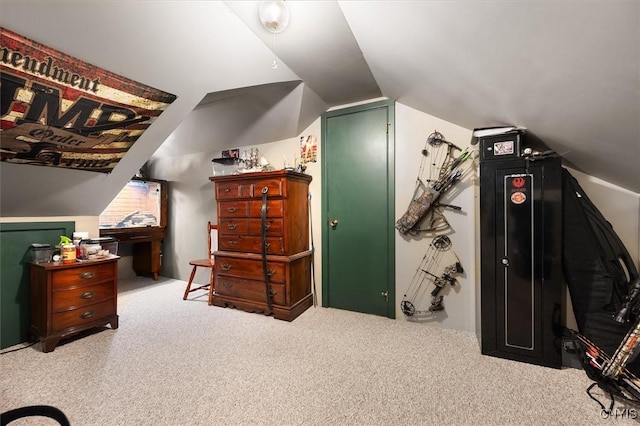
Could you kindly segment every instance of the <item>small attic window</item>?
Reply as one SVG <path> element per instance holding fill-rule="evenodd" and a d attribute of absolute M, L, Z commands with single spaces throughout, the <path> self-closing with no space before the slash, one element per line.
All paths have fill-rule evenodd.
<path fill-rule="evenodd" d="M 162 187 L 160 183 L 146 180 L 132 179 L 126 185 L 102 213 L 99 217 L 99 229 L 149 227 L 160 226 L 161 220 L 161 211 Z"/>

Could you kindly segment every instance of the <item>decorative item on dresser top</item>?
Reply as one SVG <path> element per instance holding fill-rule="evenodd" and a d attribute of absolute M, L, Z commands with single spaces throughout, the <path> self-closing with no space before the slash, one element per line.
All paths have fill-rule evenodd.
<path fill-rule="evenodd" d="M 117 302 L 117 290 L 118 286 L 117 263 L 119 256 L 111 256 L 104 259 L 65 264 L 61 262 L 31 263 L 31 313 L 30 340 L 41 339 L 43 352 L 51 352 L 62 338 L 66 338 L 85 330 L 109 324 L 113 330 L 118 328 Z"/>
<path fill-rule="evenodd" d="M 215 262 L 215 288 L 212 298 L 212 305 L 224 307 L 235 307 L 246 311 L 273 314 L 276 319 L 292 321 L 312 305 L 313 297 L 311 290 L 311 263 L 313 254 L 309 247 L 309 194 L 308 187 L 312 177 L 308 175 L 285 170 L 249 173 L 237 175 L 209 177 L 215 185 L 218 220 L 218 250 L 214 252 Z"/>

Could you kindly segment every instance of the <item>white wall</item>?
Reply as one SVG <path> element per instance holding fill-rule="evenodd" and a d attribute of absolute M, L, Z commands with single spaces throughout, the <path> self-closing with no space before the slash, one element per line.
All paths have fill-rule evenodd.
<path fill-rule="evenodd" d="M 399 307 L 402 298 L 412 282 L 423 257 L 427 251 L 435 235 L 447 234 L 452 242 L 452 248 L 458 256 L 465 272 L 457 277 L 458 283 L 455 288 L 443 290 L 445 311 L 436 312 L 426 322 L 440 323 L 443 327 L 466 331 L 475 333 L 476 295 L 477 278 L 475 269 L 476 259 L 474 221 L 476 208 L 474 200 L 475 170 L 469 160 L 469 173 L 464 180 L 454 187 L 455 197 L 445 195 L 441 201 L 462 207 L 461 212 L 445 211 L 445 215 L 451 226 L 449 230 L 432 234 L 424 234 L 417 237 L 404 236 L 396 231 L 396 317 L 400 320 L 406 320 Z M 431 116 L 396 102 L 396 189 L 396 218 L 400 218 L 406 210 L 413 196 L 422 157 L 421 152 L 429 135 L 437 129 L 446 139 L 463 149 L 470 144 L 472 131 Z M 416 306 L 417 310 L 427 309 L 429 306 Z M 429 285 L 428 292 L 432 291 L 434 285 Z"/>

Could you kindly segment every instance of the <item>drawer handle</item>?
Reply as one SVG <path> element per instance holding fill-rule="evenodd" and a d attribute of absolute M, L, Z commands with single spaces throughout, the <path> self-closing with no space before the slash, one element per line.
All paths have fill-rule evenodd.
<path fill-rule="evenodd" d="M 131 236 L 130 238 L 131 240 L 138 239 L 142 239 L 151 238 L 151 235 L 143 235 L 139 236 Z"/>
<path fill-rule="evenodd" d="M 229 282 L 224 282 L 222 283 L 223 287 L 230 289 L 233 285 L 233 283 Z"/>
<path fill-rule="evenodd" d="M 221 265 L 221 269 L 225 271 L 229 271 L 232 267 L 232 265 L 228 264 L 227 265 L 226 263 Z"/>
<path fill-rule="evenodd" d="M 80 316 L 81 319 L 87 319 L 93 316 L 94 314 L 95 313 L 91 311 L 87 311 L 83 313 Z"/>
<path fill-rule="evenodd" d="M 265 243 L 265 248 L 269 249 L 268 248 L 270 247 L 271 243 L 267 243 L 269 242 Z"/>
<path fill-rule="evenodd" d="M 225 188 L 224 191 L 226 193 L 230 192 L 230 188 Z"/>
<path fill-rule="evenodd" d="M 229 244 L 232 246 L 233 246 L 237 245 L 238 241 L 236 240 L 229 240 L 228 243 Z"/>
<path fill-rule="evenodd" d="M 229 213 L 233 213 L 237 211 L 237 208 L 235 207 L 231 207 L 227 208 L 227 209 Z"/>
<path fill-rule="evenodd" d="M 228 229 L 233 230 L 235 230 L 237 226 L 237 224 L 232 223 L 228 223 Z"/>
<path fill-rule="evenodd" d="M 87 291 L 89 292 L 85 292 L 80 295 L 80 298 L 85 299 L 90 299 L 94 297 L 95 296 L 95 292 L 91 291 Z"/>
<path fill-rule="evenodd" d="M 271 224 L 270 223 L 266 223 L 268 224 L 265 224 L 265 230 L 268 230 L 270 228 Z"/>
<path fill-rule="evenodd" d="M 278 292 L 272 289 L 269 290 L 270 296 L 275 296 L 277 293 Z"/>
<path fill-rule="evenodd" d="M 93 272 L 84 272 L 79 275 L 81 279 L 90 279 L 95 277 L 95 273 Z"/>
<path fill-rule="evenodd" d="M 269 269 L 267 272 L 268 275 L 271 276 L 275 275 L 276 271 L 272 269 Z"/>

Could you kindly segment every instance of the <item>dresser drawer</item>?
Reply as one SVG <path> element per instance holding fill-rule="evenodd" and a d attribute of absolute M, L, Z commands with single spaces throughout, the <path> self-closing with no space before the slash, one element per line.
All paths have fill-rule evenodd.
<path fill-rule="evenodd" d="M 240 198 L 247 198 L 251 197 L 251 184 L 248 182 L 217 182 L 216 185 L 216 200 L 226 200 Z"/>
<path fill-rule="evenodd" d="M 113 264 L 102 264 L 90 265 L 79 268 L 71 268 L 52 272 L 52 278 L 53 288 L 56 289 L 83 285 L 83 286 L 113 278 L 115 273 Z"/>
<path fill-rule="evenodd" d="M 262 235 L 262 228 L 261 219 L 224 218 L 220 220 L 218 229 L 220 234 L 233 235 Z M 282 236 L 284 230 L 282 218 L 267 218 L 266 222 L 267 234 L 269 236 Z"/>
<path fill-rule="evenodd" d="M 249 201 L 226 201 L 224 202 L 218 202 L 218 218 L 233 217 L 249 217 Z"/>
<path fill-rule="evenodd" d="M 268 198 L 275 197 L 280 197 L 286 195 L 284 192 L 283 183 L 282 179 L 278 178 L 269 178 L 265 179 L 260 179 L 253 182 L 252 185 L 253 188 L 252 195 L 253 198 L 262 198 L 262 193 L 264 188 L 267 188 L 267 194 Z"/>
<path fill-rule="evenodd" d="M 284 210 L 284 200 L 267 200 L 267 217 L 282 217 Z M 262 201 L 249 201 L 249 216 L 255 218 L 261 218 Z"/>
<path fill-rule="evenodd" d="M 262 264 L 261 260 L 238 259 L 238 258 L 216 256 L 215 263 L 216 273 L 221 275 L 230 276 L 243 277 L 253 279 L 263 280 L 264 276 Z M 283 263 L 271 262 L 267 262 L 267 267 L 270 282 L 285 283 L 285 266 Z"/>
<path fill-rule="evenodd" d="M 103 302 L 94 304 L 71 310 L 52 314 L 52 324 L 53 330 L 59 331 L 71 327 L 83 328 L 85 324 L 116 314 L 116 308 L 115 299 L 110 299 Z"/>
<path fill-rule="evenodd" d="M 77 287 L 69 290 L 59 291 L 54 291 L 52 297 L 52 309 L 54 313 L 77 308 L 103 301 L 107 299 L 115 297 L 114 290 L 114 282 L 106 282 L 97 285 Z"/>
<path fill-rule="evenodd" d="M 218 249 L 224 251 L 224 250 L 245 252 L 262 253 L 262 240 L 261 236 L 224 235 L 219 235 L 218 240 Z M 284 246 L 284 241 L 282 237 L 266 237 L 267 245 L 267 254 L 281 255 L 285 253 Z"/>
<path fill-rule="evenodd" d="M 282 218 L 267 218 L 266 222 L 267 232 L 267 236 L 282 236 L 284 231 L 284 224 Z M 261 219 L 249 219 L 249 228 L 247 234 L 250 235 L 262 235 L 262 228 Z"/>
<path fill-rule="evenodd" d="M 234 234 L 245 235 L 248 233 L 249 225 L 249 219 L 239 218 L 226 218 L 218 220 L 218 230 L 219 234 Z"/>
<path fill-rule="evenodd" d="M 215 291 L 217 294 L 266 303 L 265 286 L 264 281 L 247 280 L 235 277 L 220 276 L 216 276 Z M 274 304 L 285 305 L 286 301 L 285 284 L 270 284 L 270 288 L 273 296 L 272 301 Z"/>

